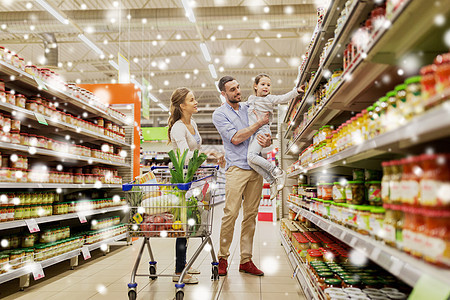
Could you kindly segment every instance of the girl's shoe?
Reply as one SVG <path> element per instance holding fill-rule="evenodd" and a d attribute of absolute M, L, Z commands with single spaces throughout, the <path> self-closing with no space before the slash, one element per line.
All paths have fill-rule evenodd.
<path fill-rule="evenodd" d="M 286 171 L 282 170 L 282 173 L 274 178 L 276 178 L 276 186 L 278 191 L 284 188 L 286 180 L 287 175 Z"/>
<path fill-rule="evenodd" d="M 270 200 L 274 199 L 274 197 L 275 199 L 278 193 L 277 184 L 276 180 L 270 184 Z"/>

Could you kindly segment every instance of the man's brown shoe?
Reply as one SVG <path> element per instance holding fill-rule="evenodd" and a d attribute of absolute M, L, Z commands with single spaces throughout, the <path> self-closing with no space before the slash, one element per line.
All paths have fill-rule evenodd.
<path fill-rule="evenodd" d="M 264 272 L 263 272 L 257 268 L 251 260 L 243 264 L 240 264 L 239 271 L 242 272 L 248 273 L 252 275 L 259 276 L 263 276 L 264 274 Z"/>

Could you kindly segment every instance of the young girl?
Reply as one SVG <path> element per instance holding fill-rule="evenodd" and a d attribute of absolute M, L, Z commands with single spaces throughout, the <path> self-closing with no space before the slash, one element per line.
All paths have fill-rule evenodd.
<path fill-rule="evenodd" d="M 261 127 L 251 138 L 247 156 L 248 164 L 257 172 L 262 175 L 267 182 L 271 184 L 270 190 L 271 192 L 270 199 L 276 198 L 277 192 L 283 188 L 286 180 L 286 172 L 260 156 L 262 148 L 258 143 L 255 137 L 260 134 L 271 134 L 270 127 L 272 120 L 273 110 L 276 104 L 288 103 L 292 99 L 304 92 L 304 87 L 303 85 L 283 95 L 271 95 L 270 93 L 271 81 L 269 76 L 265 74 L 261 74 L 255 77 L 253 88 L 256 95 L 251 95 L 248 99 L 247 103 L 249 106 L 248 113 L 249 121 L 249 125 L 253 124 L 257 121 L 256 114 L 267 112 L 270 112 L 270 119 L 269 123 Z"/>

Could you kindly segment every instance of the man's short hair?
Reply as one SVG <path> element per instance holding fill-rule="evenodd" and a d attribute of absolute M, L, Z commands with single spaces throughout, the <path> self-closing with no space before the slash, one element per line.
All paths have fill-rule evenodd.
<path fill-rule="evenodd" d="M 219 80 L 218 87 L 220 91 L 225 91 L 223 92 L 227 91 L 225 89 L 225 84 L 231 81 L 235 80 L 235 78 L 231 76 L 227 76 L 229 75 L 223 77 Z"/>

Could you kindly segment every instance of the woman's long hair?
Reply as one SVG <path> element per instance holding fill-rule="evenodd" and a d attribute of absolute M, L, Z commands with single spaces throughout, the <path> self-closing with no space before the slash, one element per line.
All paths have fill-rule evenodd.
<path fill-rule="evenodd" d="M 176 121 L 180 120 L 182 116 L 182 110 L 180 106 L 185 100 L 187 96 L 191 91 L 191 90 L 185 87 L 180 87 L 175 90 L 172 94 L 170 101 L 170 115 L 168 119 L 168 136 L 169 144 L 171 141 L 171 131 L 172 127 Z"/>

